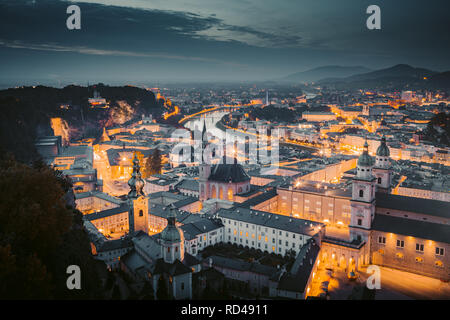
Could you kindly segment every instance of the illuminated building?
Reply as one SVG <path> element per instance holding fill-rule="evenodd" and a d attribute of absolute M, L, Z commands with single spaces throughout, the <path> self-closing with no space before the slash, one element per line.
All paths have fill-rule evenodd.
<path fill-rule="evenodd" d="M 204 158 L 203 152 L 202 153 L 202 162 L 199 166 L 199 188 L 200 200 L 204 201 L 211 198 L 233 201 L 236 194 L 244 193 L 250 191 L 250 178 L 243 168 L 242 165 L 237 163 L 236 154 L 232 164 L 226 162 L 226 153 L 224 149 L 223 163 L 219 163 L 211 167 L 209 160 Z M 202 134 L 203 142 L 203 151 L 206 149 L 207 140 L 206 133 L 206 125 L 204 125 Z"/>
<path fill-rule="evenodd" d="M 322 221 L 348 229 L 348 236 L 333 237 L 326 234 L 322 241 L 320 256 L 326 265 L 349 269 L 356 269 L 363 265 L 374 264 L 395 268 L 432 277 L 448 280 L 450 265 L 450 206 L 448 202 L 395 195 L 389 193 L 391 171 L 389 150 L 383 139 L 377 151 L 375 163 L 368 153 L 368 145 L 364 145 L 364 150 L 358 160 L 357 173 L 353 180 L 351 196 L 344 192 L 336 199 L 336 191 L 323 191 L 317 190 L 309 193 L 301 188 L 299 190 L 279 188 L 278 210 L 287 215 L 315 221 Z M 351 205 L 350 218 L 345 219 L 341 209 Z M 310 210 L 310 203 L 318 203 Z M 300 207 L 293 207 L 299 203 Z"/>
<path fill-rule="evenodd" d="M 325 231 L 325 225 L 322 223 L 288 217 L 286 216 L 244 208 L 232 208 L 230 209 L 221 209 L 216 213 L 217 217 L 221 220 L 225 227 L 224 242 L 240 245 L 250 248 L 258 249 L 264 252 L 285 255 L 291 253 L 296 254 L 308 240 L 314 237 L 319 244 Z"/>

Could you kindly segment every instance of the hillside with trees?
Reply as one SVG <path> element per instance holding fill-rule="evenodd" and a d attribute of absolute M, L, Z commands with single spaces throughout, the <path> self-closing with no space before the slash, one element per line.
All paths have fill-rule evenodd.
<path fill-rule="evenodd" d="M 424 139 L 430 141 L 434 144 L 439 146 L 450 147 L 450 113 L 441 112 L 441 113 L 434 115 L 431 119 L 424 131 Z"/>
<path fill-rule="evenodd" d="M 71 183 L 57 172 L 39 162 L 29 166 L 16 161 L 9 153 L 0 158 L 0 188 L 2 192 L 0 196 L 0 299 L 83 299 L 102 298 L 100 278 L 96 262 L 90 253 L 90 243 L 86 234 L 83 230 L 81 213 L 68 204 L 66 195 L 70 193 Z M 81 290 L 68 290 L 66 284 L 68 275 L 66 271 L 69 265 L 78 265 L 81 270 Z"/>
<path fill-rule="evenodd" d="M 85 87 L 71 85 L 61 89 L 40 86 L 34 87 L 23 87 L 4 90 L 0 91 L 0 110 L 2 114 L 0 122 L 0 149 L 13 152 L 17 159 L 23 161 L 29 161 L 36 158 L 36 154 L 33 143 L 37 136 L 53 134 L 50 123 L 50 119 L 56 117 L 61 118 L 67 125 L 70 130 L 70 138 L 78 139 L 90 136 L 99 136 L 103 127 L 116 124 L 144 114 L 159 117 L 163 110 L 160 102 L 155 100 L 155 95 L 150 91 L 132 86 L 114 87 L 100 84 L 95 86 Z M 88 104 L 88 99 L 92 97 L 95 90 L 110 103 L 110 108 L 92 109 Z"/>

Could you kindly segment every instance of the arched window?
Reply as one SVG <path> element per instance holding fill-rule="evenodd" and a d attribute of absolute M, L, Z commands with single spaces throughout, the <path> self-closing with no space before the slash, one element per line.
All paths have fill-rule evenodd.
<path fill-rule="evenodd" d="M 382 178 L 380 177 L 378 177 L 378 184 L 381 184 L 382 180 Z"/>
<path fill-rule="evenodd" d="M 216 186 L 214 185 L 212 185 L 211 192 L 211 198 L 217 198 Z"/>
<path fill-rule="evenodd" d="M 143 215 L 143 210 L 140 210 L 139 213 L 139 217 L 142 217 Z"/>
<path fill-rule="evenodd" d="M 364 197 L 364 191 L 363 190 L 359 190 L 359 197 Z"/>
<path fill-rule="evenodd" d="M 178 247 L 175 247 L 175 252 L 178 252 Z"/>
<path fill-rule="evenodd" d="M 231 187 L 227 189 L 229 190 L 228 191 L 227 196 L 229 201 L 232 201 L 233 199 L 233 191 Z"/>
<path fill-rule="evenodd" d="M 223 188 L 220 188 L 219 186 L 219 198 L 223 200 L 224 199 L 223 192 Z"/>

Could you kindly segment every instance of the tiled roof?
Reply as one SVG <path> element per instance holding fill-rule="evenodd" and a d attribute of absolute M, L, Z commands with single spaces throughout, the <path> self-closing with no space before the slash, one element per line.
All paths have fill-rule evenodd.
<path fill-rule="evenodd" d="M 156 262 L 153 274 L 168 274 L 172 276 L 175 276 L 190 273 L 192 272 L 192 269 L 185 265 L 177 259 L 176 261 L 171 264 L 167 263 L 161 258 L 156 261 Z"/>
<path fill-rule="evenodd" d="M 221 163 L 223 164 L 218 164 L 213 167 L 210 175 L 208 180 L 214 181 L 227 182 L 231 182 L 235 183 L 239 182 L 250 181 L 250 178 L 243 168 L 241 164 L 231 164 Z"/>
<path fill-rule="evenodd" d="M 245 208 L 232 208 L 230 209 L 220 209 L 217 213 L 218 218 L 226 218 L 254 224 L 262 226 L 305 235 L 313 236 L 318 233 L 318 228 L 326 226 L 322 223 L 302 219 L 292 218 L 288 216 L 280 215 L 262 211 L 252 210 Z"/>
<path fill-rule="evenodd" d="M 410 212 L 423 214 L 447 218 L 450 218 L 450 202 L 419 198 L 396 195 L 384 193 L 376 193 L 376 206 L 379 208 L 391 209 Z"/>
<path fill-rule="evenodd" d="M 272 274 L 278 272 L 276 268 L 260 264 L 256 262 L 251 263 L 240 259 L 235 259 L 219 256 L 214 255 L 205 259 L 203 263 L 208 264 L 211 258 L 213 266 L 217 266 L 222 268 L 231 269 L 238 271 L 245 271 L 268 276 L 271 276 Z"/>
<path fill-rule="evenodd" d="M 111 216 L 129 211 L 129 206 L 126 204 L 124 204 L 119 207 L 105 210 L 99 212 L 88 214 L 83 216 L 83 218 L 89 221 L 91 221 Z"/>
<path fill-rule="evenodd" d="M 395 217 L 382 214 L 377 214 L 372 224 L 372 229 L 374 230 L 415 237 L 427 240 L 431 240 L 439 242 L 450 243 L 450 225 L 434 223 L 400 217 Z"/>

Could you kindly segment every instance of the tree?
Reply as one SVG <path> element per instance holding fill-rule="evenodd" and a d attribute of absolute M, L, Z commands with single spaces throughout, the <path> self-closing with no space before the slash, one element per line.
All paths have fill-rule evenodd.
<path fill-rule="evenodd" d="M 157 300 L 168 300 L 169 298 L 169 292 L 167 287 L 166 282 L 163 275 L 161 275 L 158 280 L 158 285 L 156 293 Z"/>
<path fill-rule="evenodd" d="M 162 171 L 162 158 L 159 149 L 155 148 L 152 154 L 147 158 L 145 166 L 145 171 L 146 177 L 150 176 L 154 174 L 160 174 Z"/>
<path fill-rule="evenodd" d="M 155 300 L 153 287 L 150 281 L 146 281 L 143 288 L 141 292 L 141 296 L 143 300 Z"/>
<path fill-rule="evenodd" d="M 113 300 L 121 300 L 121 295 L 119 286 L 116 284 L 114 287 L 111 298 Z"/>
<path fill-rule="evenodd" d="M 142 176 L 144 179 L 150 177 L 152 174 L 152 155 L 150 155 L 145 159 L 144 164 L 144 165 L 142 168 Z"/>
<path fill-rule="evenodd" d="M 431 118 L 429 123 L 424 131 L 424 138 L 438 145 L 446 146 L 450 146 L 450 114 L 443 112 L 435 115 Z"/>
<path fill-rule="evenodd" d="M 0 299 L 40 299 L 57 298 L 61 299 L 84 298 L 91 298 L 99 287 L 96 275 L 95 261 L 90 254 L 90 243 L 82 227 L 81 213 L 67 206 L 65 199 L 65 190 L 68 182 L 61 176 L 47 166 L 40 164 L 29 166 L 16 162 L 12 156 L 7 155 L 0 158 L 0 225 Z M 68 266 L 73 264 L 79 265 L 83 271 L 82 284 L 83 290 L 67 290 L 66 282 L 67 278 L 66 270 Z"/>
<path fill-rule="evenodd" d="M 142 178 L 147 178 L 146 171 L 146 161 L 144 159 L 144 155 L 140 152 L 136 152 L 136 156 L 138 160 L 141 167 L 141 174 Z"/>

